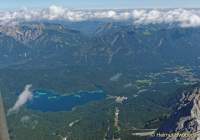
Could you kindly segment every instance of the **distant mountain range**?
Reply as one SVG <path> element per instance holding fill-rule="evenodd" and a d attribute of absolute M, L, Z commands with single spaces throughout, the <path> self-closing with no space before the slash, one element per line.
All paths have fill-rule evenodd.
<path fill-rule="evenodd" d="M 26 66 L 31 63 L 44 64 L 53 63 L 56 65 L 98 65 L 102 67 L 109 65 L 113 67 L 118 67 L 121 65 L 126 68 L 130 67 L 134 68 L 139 67 L 147 68 L 148 69 L 170 65 L 186 64 L 190 65 L 199 63 L 199 53 L 200 48 L 199 43 L 200 28 L 183 28 L 177 27 L 169 28 L 168 25 L 156 25 L 134 26 L 128 23 L 122 24 L 119 22 L 94 22 L 94 23 L 88 21 L 88 26 L 83 26 L 77 23 L 71 24 L 59 24 L 42 22 L 40 23 L 36 22 L 22 23 L 18 25 L 8 26 L 4 26 L 0 27 L 0 66 L 7 66 L 15 64 L 22 64 Z M 92 23 L 94 28 L 89 30 L 89 34 L 86 33 Z"/>

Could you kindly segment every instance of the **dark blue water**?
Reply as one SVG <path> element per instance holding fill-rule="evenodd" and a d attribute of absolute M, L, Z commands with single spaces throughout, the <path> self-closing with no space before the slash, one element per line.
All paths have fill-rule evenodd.
<path fill-rule="evenodd" d="M 38 90 L 39 91 L 35 91 L 33 95 L 34 96 L 32 100 L 27 104 L 27 106 L 29 109 L 38 110 L 43 112 L 47 112 L 49 111 L 53 112 L 62 111 L 68 111 L 72 110 L 72 108 L 77 106 L 79 105 L 83 105 L 89 102 L 93 101 L 97 101 L 102 100 L 106 98 L 106 94 L 102 91 L 101 90 L 90 92 L 80 92 L 74 95 L 64 96 L 63 96 L 50 92 Z"/>

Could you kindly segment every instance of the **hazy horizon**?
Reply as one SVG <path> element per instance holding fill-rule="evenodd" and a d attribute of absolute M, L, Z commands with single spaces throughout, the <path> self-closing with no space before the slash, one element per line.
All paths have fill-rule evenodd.
<path fill-rule="evenodd" d="M 21 0 L 17 1 L 10 0 L 4 1 L 6 0 L 0 0 L 0 10 L 10 10 L 15 9 L 13 10 L 25 8 L 47 8 L 52 5 L 56 5 L 65 7 L 71 9 L 155 9 L 162 9 L 181 8 L 200 8 L 200 1 L 196 0 L 189 0 L 191 1 L 185 0 L 170 0 L 166 1 L 158 0 L 142 0 L 138 1 L 134 0 L 126 0 L 122 1 L 118 0 L 108 0 L 110 1 L 103 0 L 99 1 L 95 0 L 84 0 L 86 1 L 76 0 L 72 1 L 66 0 L 56 0 L 58 1 L 52 0 L 48 0 L 38 1 L 40 0 L 30 1 Z"/>

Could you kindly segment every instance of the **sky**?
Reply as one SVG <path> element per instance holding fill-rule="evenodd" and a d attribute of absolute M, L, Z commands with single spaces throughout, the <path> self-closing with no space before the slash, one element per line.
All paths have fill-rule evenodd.
<path fill-rule="evenodd" d="M 141 8 L 200 8 L 200 0 L 0 0 L 0 8 L 1 10 L 5 10 L 9 9 L 10 10 L 14 9 L 29 8 L 46 8 L 50 6 L 51 5 L 56 5 L 65 7 L 69 8 L 80 9 L 122 9 Z"/>

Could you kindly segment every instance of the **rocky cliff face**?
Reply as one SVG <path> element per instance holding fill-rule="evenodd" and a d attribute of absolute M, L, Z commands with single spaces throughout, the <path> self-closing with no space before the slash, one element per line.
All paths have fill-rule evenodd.
<path fill-rule="evenodd" d="M 157 131 L 155 135 L 156 136 L 150 139 L 153 140 L 200 140 L 200 84 L 197 84 L 184 91 L 182 95 L 174 112 L 169 118 Z"/>
<path fill-rule="evenodd" d="M 12 37 L 18 41 L 24 43 L 24 44 L 34 40 L 39 37 L 42 33 L 43 29 L 44 28 L 42 24 L 33 24 L 31 25 L 21 25 L 23 26 L 16 25 L 4 26 L 0 26 L 0 32 L 5 33 L 7 35 Z"/>

